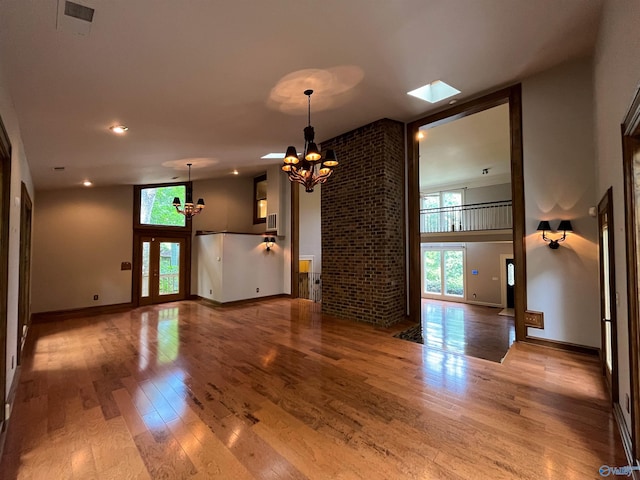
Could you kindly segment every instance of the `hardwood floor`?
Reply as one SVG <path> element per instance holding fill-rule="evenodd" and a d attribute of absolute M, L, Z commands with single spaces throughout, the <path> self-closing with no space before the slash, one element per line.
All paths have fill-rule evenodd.
<path fill-rule="evenodd" d="M 513 317 L 498 315 L 502 309 L 484 306 L 427 299 L 422 299 L 422 323 L 424 342 L 429 348 L 443 350 L 498 362 L 502 360 L 515 340 L 515 322 Z"/>
<path fill-rule="evenodd" d="M 142 308 L 123 313 L 32 326 L 0 471 L 3 479 L 109 479 L 180 478 L 261 479 L 596 479 L 600 465 L 627 465 L 595 358 L 516 343 L 502 365 L 394 338 L 395 331 L 322 316 L 317 306 L 307 301 L 280 299 L 219 309 L 191 301 Z"/>

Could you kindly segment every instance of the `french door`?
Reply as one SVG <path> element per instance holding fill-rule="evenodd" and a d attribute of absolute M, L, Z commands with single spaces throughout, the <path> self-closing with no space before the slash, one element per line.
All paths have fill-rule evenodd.
<path fill-rule="evenodd" d="M 450 248 L 422 248 L 422 295 L 426 297 L 435 298 L 444 298 L 448 297 L 451 299 L 464 298 L 464 250 L 459 247 L 454 247 Z"/>
<path fill-rule="evenodd" d="M 186 299 L 185 280 L 187 268 L 185 263 L 187 238 L 181 237 L 141 236 L 138 244 L 140 261 L 139 278 L 139 305 L 145 305 Z"/>
<path fill-rule="evenodd" d="M 613 225 L 612 189 L 609 189 L 598 205 L 599 247 L 601 311 L 601 324 L 602 366 L 611 398 L 614 403 L 618 401 L 617 369 L 617 340 L 616 317 L 615 286 Z"/>

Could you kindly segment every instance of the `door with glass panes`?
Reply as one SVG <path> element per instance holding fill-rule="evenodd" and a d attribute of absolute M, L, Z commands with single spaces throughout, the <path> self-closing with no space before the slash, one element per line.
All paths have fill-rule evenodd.
<path fill-rule="evenodd" d="M 142 236 L 139 243 L 141 263 L 140 276 L 139 304 L 144 305 L 181 300 L 185 298 L 185 238 L 180 238 L 149 236 Z"/>

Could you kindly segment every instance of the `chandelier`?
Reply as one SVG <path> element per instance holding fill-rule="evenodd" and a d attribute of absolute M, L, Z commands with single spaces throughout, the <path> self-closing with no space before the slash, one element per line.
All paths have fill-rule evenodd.
<path fill-rule="evenodd" d="M 304 94 L 308 96 L 308 126 L 304 128 L 304 136 L 305 142 L 303 155 L 301 161 L 294 146 L 288 146 L 285 156 L 282 170 L 287 173 L 290 181 L 299 183 L 304 185 L 306 192 L 313 192 L 314 186 L 325 182 L 332 173 L 334 168 L 338 163 L 334 150 L 328 149 L 323 158 L 314 140 L 315 133 L 313 128 L 310 123 L 310 98 L 313 91 L 309 89 L 304 91 Z"/>
<path fill-rule="evenodd" d="M 199 213 L 204 209 L 205 205 L 203 198 L 198 199 L 196 206 L 193 203 L 192 187 L 190 178 L 190 174 L 192 163 L 187 163 L 188 168 L 189 170 L 188 183 L 186 186 L 186 197 L 184 207 L 184 209 L 181 208 L 181 203 L 179 197 L 174 197 L 173 201 L 173 205 L 176 209 L 177 212 L 183 215 L 188 219 L 190 219 Z"/>

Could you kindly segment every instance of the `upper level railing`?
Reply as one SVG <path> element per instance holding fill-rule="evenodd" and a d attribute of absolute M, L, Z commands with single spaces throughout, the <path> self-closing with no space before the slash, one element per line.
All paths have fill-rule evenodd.
<path fill-rule="evenodd" d="M 426 209 L 420 210 L 420 223 L 421 233 L 463 232 L 489 230 L 512 229 L 512 200 L 496 202 L 490 202 L 459 206 L 454 206 Z"/>

